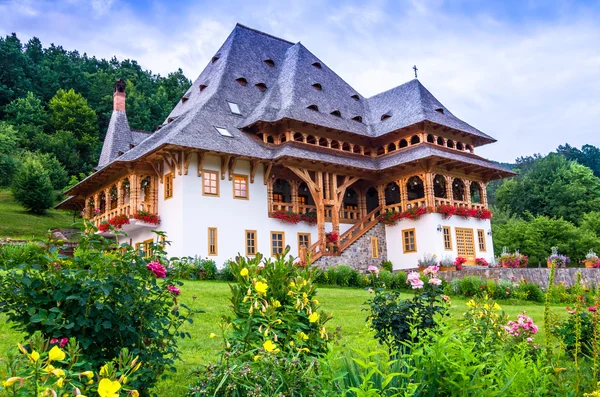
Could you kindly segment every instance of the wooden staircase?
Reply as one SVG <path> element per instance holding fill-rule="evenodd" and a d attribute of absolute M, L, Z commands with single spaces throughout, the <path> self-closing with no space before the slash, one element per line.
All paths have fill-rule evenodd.
<path fill-rule="evenodd" d="M 360 220 L 338 238 L 338 251 L 334 253 L 327 251 L 323 252 L 321 248 L 325 245 L 318 241 L 310 247 L 307 250 L 311 260 L 313 263 L 324 255 L 339 255 L 352 244 L 376 225 L 380 221 L 379 219 L 383 207 L 379 206 Z"/>

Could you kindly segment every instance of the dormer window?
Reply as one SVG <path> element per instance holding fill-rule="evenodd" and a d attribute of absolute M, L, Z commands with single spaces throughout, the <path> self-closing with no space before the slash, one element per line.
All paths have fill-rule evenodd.
<path fill-rule="evenodd" d="M 257 88 L 262 92 L 266 91 L 267 87 L 268 86 L 264 83 L 258 83 L 254 86 Z"/>
<path fill-rule="evenodd" d="M 200 84 L 199 89 L 200 89 L 200 93 L 201 92 L 208 87 L 207 86 L 206 84 Z"/>
<path fill-rule="evenodd" d="M 216 55 L 211 59 L 211 63 L 215 64 L 214 63 L 220 58 L 218 57 L 220 56 Z"/>
<path fill-rule="evenodd" d="M 233 137 L 233 136 L 226 128 L 220 127 L 215 127 L 215 128 L 221 136 L 228 137 Z"/>
<path fill-rule="evenodd" d="M 275 62 L 271 59 L 268 59 L 264 60 L 264 63 L 270 67 L 274 67 L 275 66 Z"/>
<path fill-rule="evenodd" d="M 182 97 L 181 102 L 183 103 L 187 102 L 189 99 L 190 93 L 187 93 Z"/>
<path fill-rule="evenodd" d="M 362 120 L 362 116 L 356 116 L 351 118 L 353 119 L 351 120 L 362 123 L 363 119 Z"/>
<path fill-rule="evenodd" d="M 168 118 L 167 121 L 167 123 L 171 123 L 174 119 L 175 118 Z"/>
<path fill-rule="evenodd" d="M 390 115 L 386 113 L 387 114 L 383 114 L 381 117 L 381 121 L 383 121 L 390 118 L 392 116 Z"/>
<path fill-rule="evenodd" d="M 321 84 L 317 83 L 313 83 L 315 84 L 312 84 L 312 87 L 319 91 L 323 90 L 322 89 L 322 88 Z"/>
<path fill-rule="evenodd" d="M 436 108 L 435 111 L 437 111 L 439 113 L 444 114 L 444 109 L 442 108 Z"/>
<path fill-rule="evenodd" d="M 238 115 L 242 115 L 238 105 L 235 103 L 231 102 L 227 102 L 229 106 L 231 113 Z"/>
<path fill-rule="evenodd" d="M 318 111 L 319 110 L 317 105 L 312 104 L 312 105 L 307 106 L 307 109 L 315 111 Z"/>
<path fill-rule="evenodd" d="M 236 82 L 241 85 L 244 86 L 248 85 L 247 84 L 247 80 L 245 78 L 241 77 L 240 77 L 236 79 Z"/>
<path fill-rule="evenodd" d="M 337 117 L 341 117 L 341 112 L 339 110 L 335 110 L 330 113 L 330 114 L 335 116 Z"/>
<path fill-rule="evenodd" d="M 352 99 L 356 101 L 358 101 L 360 99 L 359 95 L 355 94 L 351 96 Z"/>
<path fill-rule="evenodd" d="M 312 63 L 312 67 L 313 66 L 318 69 L 322 69 L 322 67 L 321 63 L 317 62 L 313 62 L 315 63 Z"/>

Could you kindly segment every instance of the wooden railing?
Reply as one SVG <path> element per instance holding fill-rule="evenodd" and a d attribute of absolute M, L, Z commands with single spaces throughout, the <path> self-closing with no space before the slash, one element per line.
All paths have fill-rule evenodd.
<path fill-rule="evenodd" d="M 360 211 L 357 209 L 349 209 L 341 208 L 340 211 L 340 219 L 339 217 L 341 223 L 355 223 L 360 217 Z M 290 212 L 294 212 L 294 207 L 292 203 L 274 202 L 276 203 L 271 203 L 271 213 L 278 211 Z M 316 212 L 316 206 L 312 205 L 300 204 L 298 206 L 298 213 L 303 214 L 312 212 Z M 324 209 L 324 222 L 331 222 L 333 210 L 330 206 Z"/>
<path fill-rule="evenodd" d="M 419 198 L 421 199 L 412 200 L 407 202 L 404 207 L 405 210 L 411 209 L 419 207 L 427 207 L 427 202 L 425 198 Z"/>
<path fill-rule="evenodd" d="M 368 231 L 379 222 L 379 217 L 381 214 L 382 208 L 383 207 L 379 206 L 372 211 L 354 225 L 340 236 L 338 244 L 340 253 L 350 246 L 354 242 Z"/>
<path fill-rule="evenodd" d="M 127 203 L 113 209 L 109 210 L 99 214 L 91 218 L 91 221 L 97 226 L 104 221 L 108 221 L 118 215 L 125 215 L 129 217 L 133 216 L 137 211 L 142 210 L 146 211 L 152 214 L 156 213 L 156 211 L 153 204 L 149 202 L 142 202 L 139 208 L 133 209 L 131 203 Z"/>
<path fill-rule="evenodd" d="M 452 201 L 447 199 L 442 198 L 434 197 L 434 203 L 436 207 L 442 205 L 452 205 Z"/>
<path fill-rule="evenodd" d="M 292 212 L 293 210 L 293 205 L 290 203 L 286 203 L 274 202 L 271 207 L 271 211 L 274 212 L 279 211 Z"/>

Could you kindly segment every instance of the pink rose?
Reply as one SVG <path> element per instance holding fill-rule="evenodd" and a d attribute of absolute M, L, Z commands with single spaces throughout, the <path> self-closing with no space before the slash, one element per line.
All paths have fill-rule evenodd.
<path fill-rule="evenodd" d="M 57 338 L 53 338 L 50 340 L 50 344 L 53 345 L 59 343 L 59 340 Z"/>
<path fill-rule="evenodd" d="M 69 341 L 69 339 L 65 337 L 60 340 L 60 347 L 63 348 Z"/>
<path fill-rule="evenodd" d="M 147 265 L 147 269 L 153 272 L 156 278 L 165 278 L 166 276 L 166 269 L 160 262 L 156 261 L 152 261 Z"/>
<path fill-rule="evenodd" d="M 168 285 L 167 288 L 173 295 L 178 296 L 180 295 L 180 289 L 175 286 L 171 285 Z"/>

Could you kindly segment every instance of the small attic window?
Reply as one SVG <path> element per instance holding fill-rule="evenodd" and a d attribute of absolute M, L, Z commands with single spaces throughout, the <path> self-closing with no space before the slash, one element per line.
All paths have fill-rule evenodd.
<path fill-rule="evenodd" d="M 238 104 L 231 102 L 227 102 L 229 106 L 231 112 L 234 114 L 238 115 L 242 115 L 242 114 L 239 108 Z"/>
<path fill-rule="evenodd" d="M 229 137 L 233 137 L 233 136 L 226 128 L 220 127 L 216 127 L 215 125 L 215 128 L 221 136 Z"/>
<path fill-rule="evenodd" d="M 355 94 L 356 95 L 352 95 L 351 98 L 356 101 L 358 101 L 360 99 L 359 95 Z"/>
<path fill-rule="evenodd" d="M 187 101 L 188 101 L 189 98 L 187 97 L 182 97 L 181 102 L 184 103 Z"/>
<path fill-rule="evenodd" d="M 167 123 L 171 123 L 174 119 L 175 118 L 168 118 Z"/>
<path fill-rule="evenodd" d="M 318 111 L 319 110 L 317 105 L 312 104 L 312 105 L 307 106 L 307 109 L 315 111 Z"/>
<path fill-rule="evenodd" d="M 258 83 L 254 86 L 257 88 L 262 92 L 266 91 L 267 87 L 268 86 L 264 83 Z"/>
<path fill-rule="evenodd" d="M 387 119 L 391 118 L 391 115 L 390 115 L 386 113 L 387 114 L 383 114 L 381 117 L 381 121 L 383 121 Z"/>
<path fill-rule="evenodd" d="M 271 59 L 268 59 L 264 60 L 264 63 L 270 67 L 274 67 L 275 66 L 275 62 Z"/>
<path fill-rule="evenodd" d="M 362 122 L 362 116 L 356 116 L 351 119 L 354 121 L 363 123 Z"/>
<path fill-rule="evenodd" d="M 312 66 L 316 67 L 318 69 L 322 69 L 322 67 L 321 63 L 317 62 L 313 62 L 315 63 L 312 63 Z"/>
<path fill-rule="evenodd" d="M 207 86 L 206 84 L 201 84 L 199 87 L 201 93 L 205 88 L 206 90 Z"/>
<path fill-rule="evenodd" d="M 335 110 L 330 113 L 330 114 L 335 116 L 337 117 L 341 117 L 341 112 L 339 110 Z"/>
<path fill-rule="evenodd" d="M 322 85 L 319 83 L 316 83 L 312 84 L 312 87 L 319 91 L 323 90 L 322 89 Z"/>
<path fill-rule="evenodd" d="M 211 63 L 215 63 L 219 58 L 219 57 L 220 56 L 216 55 L 211 59 Z"/>
<path fill-rule="evenodd" d="M 442 108 L 436 108 L 435 111 L 440 112 L 438 113 L 444 114 L 444 109 Z"/>
<path fill-rule="evenodd" d="M 239 79 L 238 77 L 235 81 L 241 85 L 244 86 L 248 85 L 247 84 L 247 80 L 245 78 L 241 77 Z"/>

